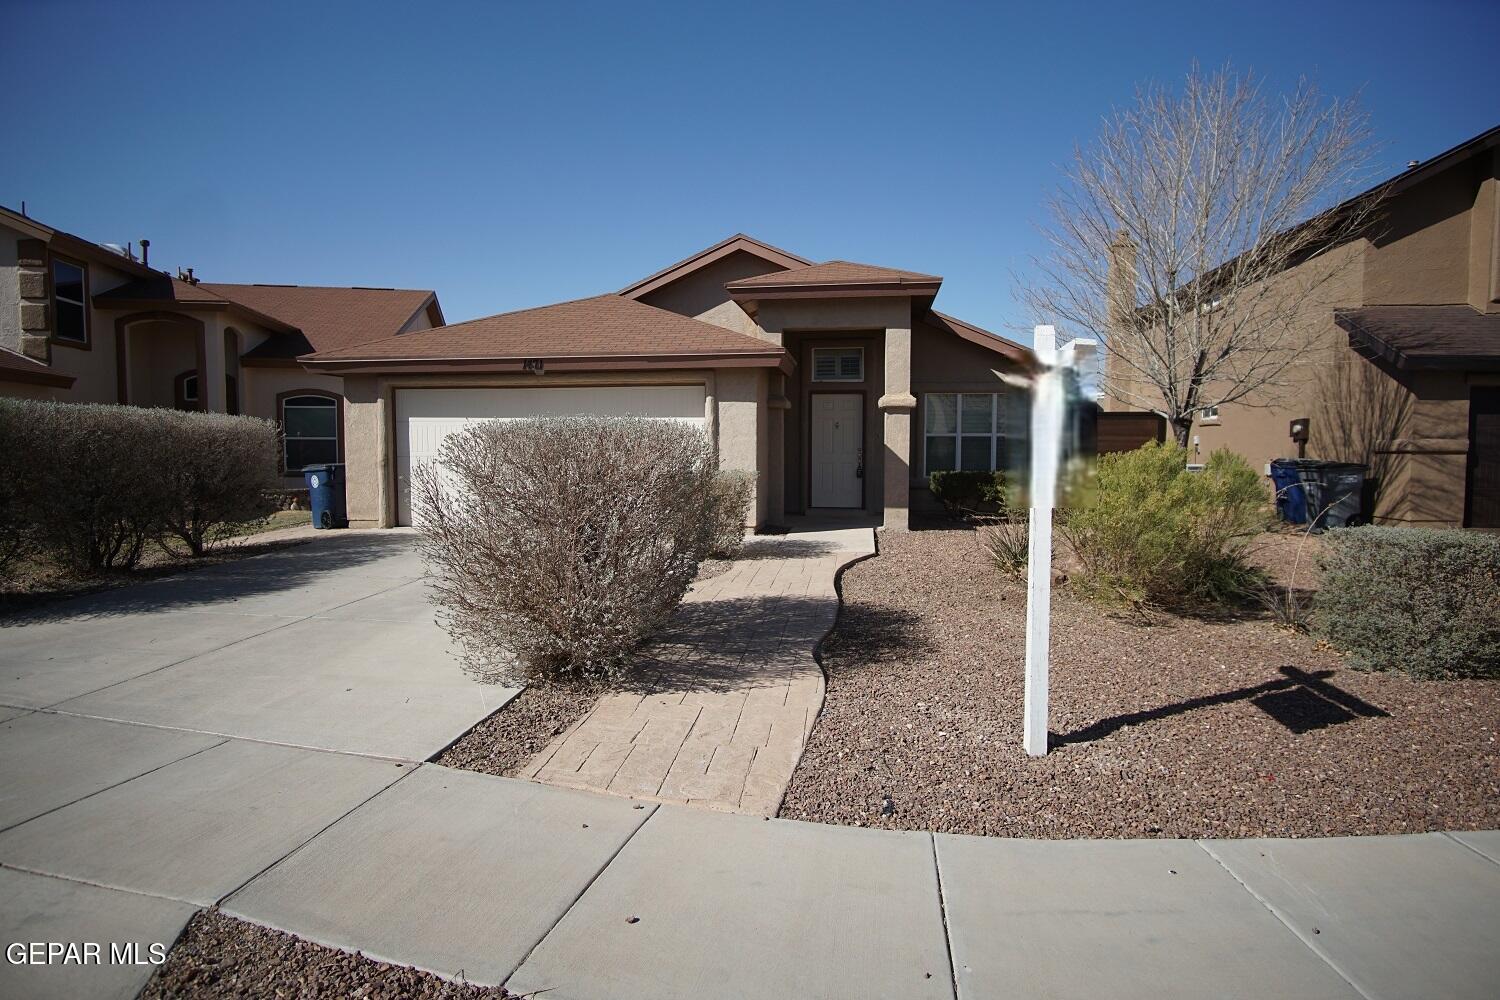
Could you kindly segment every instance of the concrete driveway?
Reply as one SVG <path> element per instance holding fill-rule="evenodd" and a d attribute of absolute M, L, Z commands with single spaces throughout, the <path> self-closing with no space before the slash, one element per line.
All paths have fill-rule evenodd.
<path fill-rule="evenodd" d="M 435 623 L 412 533 L 351 531 L 285 550 L 59 604 L 0 626 L 0 718 L 30 709 L 193 732 L 413 761 L 426 759 L 515 695 L 515 689 L 478 684 L 463 674 L 445 633 Z"/>

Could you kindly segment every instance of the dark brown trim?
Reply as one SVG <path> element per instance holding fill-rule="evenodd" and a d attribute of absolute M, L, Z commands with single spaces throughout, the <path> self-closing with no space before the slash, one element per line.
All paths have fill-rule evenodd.
<path fill-rule="evenodd" d="M 52 345 L 87 351 L 92 351 L 94 320 L 90 291 L 91 281 L 88 262 L 54 252 L 49 245 L 45 267 L 49 329 L 48 342 Z M 80 342 L 57 337 L 57 310 L 56 295 L 53 278 L 53 261 L 59 261 L 79 268 L 83 274 L 84 341 Z"/>
<path fill-rule="evenodd" d="M 868 512 L 871 508 L 870 491 L 868 425 L 868 390 L 864 388 L 854 389 L 813 389 L 810 381 L 804 408 L 805 439 L 805 512 L 815 509 L 826 510 L 860 510 Z M 815 507 L 812 501 L 812 429 L 814 408 L 812 404 L 812 397 L 821 395 L 859 395 L 861 399 L 859 425 L 861 429 L 862 474 L 862 505 L 856 508 L 834 507 Z M 821 386 L 830 383 L 816 383 Z"/>
<path fill-rule="evenodd" d="M 76 377 L 50 371 L 32 371 L 24 369 L 0 368 L 0 383 L 6 382 L 39 385 L 62 388 L 71 388 L 76 381 Z"/>
<path fill-rule="evenodd" d="M 117 402 L 122 405 L 129 405 L 128 348 L 128 328 L 139 323 L 150 322 L 161 322 L 176 323 L 187 327 L 194 332 L 197 339 L 197 362 L 199 370 L 206 369 L 205 346 L 205 327 L 202 321 L 180 313 L 161 310 L 151 310 L 123 315 L 115 318 L 116 375 Z M 200 398 L 202 393 L 200 384 Z"/>
<path fill-rule="evenodd" d="M 283 403 L 289 398 L 312 396 L 334 399 L 336 403 L 336 450 L 337 464 L 345 464 L 344 398 L 341 394 L 323 389 L 304 388 L 284 391 L 276 395 L 274 406 L 274 419 L 284 439 L 285 431 L 283 415 Z M 285 448 L 283 439 L 279 464 L 283 477 L 298 477 L 302 475 L 301 470 L 288 470 L 285 465 Z"/>

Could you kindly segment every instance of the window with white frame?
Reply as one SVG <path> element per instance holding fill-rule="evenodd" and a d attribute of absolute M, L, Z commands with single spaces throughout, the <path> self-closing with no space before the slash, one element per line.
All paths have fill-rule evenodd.
<path fill-rule="evenodd" d="M 924 397 L 924 454 L 925 474 L 941 471 L 991 471 L 1005 468 L 1007 460 L 1006 445 L 1007 395 L 999 393 L 926 393 Z"/>
<path fill-rule="evenodd" d="M 1218 422 L 1220 418 L 1219 409 L 1216 405 L 1203 408 L 1201 412 L 1202 419 L 1206 422 Z"/>
<path fill-rule="evenodd" d="M 858 346 L 849 348 L 814 348 L 813 353 L 813 363 L 812 382 L 860 382 L 864 380 L 864 350 Z"/>
<path fill-rule="evenodd" d="M 284 471 L 288 473 L 299 473 L 305 466 L 339 464 L 339 413 L 338 400 L 330 395 L 287 395 L 281 401 L 281 417 L 283 429 Z"/>
<path fill-rule="evenodd" d="M 86 274 L 82 266 L 66 260 L 53 258 L 51 263 L 52 297 L 54 324 L 52 335 L 55 340 L 82 345 L 88 343 L 88 313 L 86 297 Z"/>

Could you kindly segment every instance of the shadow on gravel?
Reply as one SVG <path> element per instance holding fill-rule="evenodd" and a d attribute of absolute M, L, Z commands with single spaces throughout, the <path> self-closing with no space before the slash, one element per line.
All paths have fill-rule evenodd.
<path fill-rule="evenodd" d="M 1127 727 L 1172 717 L 1203 708 L 1247 700 L 1293 733 L 1300 734 L 1361 718 L 1389 717 L 1389 713 L 1326 681 L 1335 671 L 1325 670 L 1309 673 L 1294 667 L 1284 666 L 1279 669 L 1283 677 L 1256 685 L 1191 699 L 1153 709 L 1106 718 L 1073 732 L 1049 735 L 1049 748 L 1057 748 L 1096 741 Z"/>
<path fill-rule="evenodd" d="M 29 606 L 24 599 L 32 595 L 12 595 L 0 607 L 0 629 L 44 622 L 65 621 L 81 617 L 104 618 L 143 613 L 195 609 L 209 604 L 312 585 L 330 574 L 411 552 L 415 538 L 406 534 L 361 534 L 326 539 L 311 547 L 304 542 L 270 543 L 264 546 L 244 546 L 248 554 L 240 558 L 207 561 L 202 567 L 181 564 L 154 578 L 149 570 L 119 577 L 129 583 L 111 588 L 109 582 L 79 585 L 93 588 L 60 600 L 55 593 L 40 595 Z"/>

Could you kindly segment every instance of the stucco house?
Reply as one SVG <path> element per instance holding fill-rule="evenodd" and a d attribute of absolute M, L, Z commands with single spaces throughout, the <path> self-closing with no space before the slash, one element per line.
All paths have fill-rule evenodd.
<path fill-rule="evenodd" d="M 1016 463 L 1027 413 L 1025 397 L 1001 378 L 1032 364 L 1028 349 L 932 308 L 943 280 L 935 275 L 843 261 L 816 262 L 737 234 L 616 292 L 316 351 L 300 359 L 309 372 L 343 381 L 348 514 L 354 525 L 389 526 L 411 523 L 410 474 L 416 465 L 435 456 L 447 434 L 480 420 L 547 414 L 632 414 L 691 422 L 704 428 L 716 446 L 721 467 L 753 474 L 753 525 L 774 525 L 808 511 L 861 513 L 895 529 L 907 527 L 909 509 L 924 502 L 928 473 L 941 469 L 1003 469 Z"/>
<path fill-rule="evenodd" d="M 1199 460 L 1220 447 L 1236 451 L 1260 469 L 1275 458 L 1298 456 L 1290 425 L 1294 420 L 1307 423 L 1306 457 L 1366 463 L 1371 468 L 1373 516 L 1380 523 L 1500 528 L 1500 130 L 1498 126 L 1410 168 L 1376 188 L 1382 196 L 1378 218 L 1361 236 L 1310 257 L 1271 279 L 1291 290 L 1316 286 L 1317 292 L 1300 303 L 1291 328 L 1300 352 L 1283 385 L 1245 401 L 1198 414 L 1191 429 L 1190 446 Z M 1131 265 L 1127 251 L 1114 261 L 1126 283 Z M 1130 410 L 1118 401 L 1105 400 L 1107 410 Z"/>
<path fill-rule="evenodd" d="M 255 415 L 279 421 L 286 428 L 281 467 L 289 487 L 300 485 L 302 465 L 341 461 L 343 383 L 337 375 L 310 372 L 296 361 L 300 355 L 443 324 L 444 319 L 434 291 L 211 283 L 161 272 L 126 248 L 98 244 L 50 227 L 20 213 L 0 207 L 0 395 L 74 402 L 160 406 Z"/>

